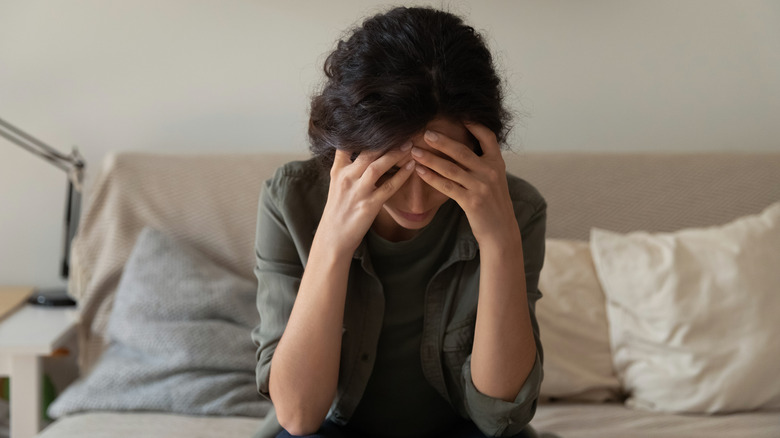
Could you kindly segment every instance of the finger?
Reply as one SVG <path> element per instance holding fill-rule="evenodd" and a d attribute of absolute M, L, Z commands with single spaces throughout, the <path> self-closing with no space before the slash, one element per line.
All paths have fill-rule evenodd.
<path fill-rule="evenodd" d="M 425 142 L 433 148 L 450 158 L 464 168 L 471 169 L 478 167 L 480 163 L 479 158 L 472 148 L 449 137 L 439 132 L 428 130 L 424 136 Z"/>
<path fill-rule="evenodd" d="M 383 150 L 367 150 L 365 151 L 361 151 L 354 160 L 354 164 L 355 163 L 362 166 L 368 166 L 372 162 L 379 158 L 381 156 L 387 152 Z"/>
<path fill-rule="evenodd" d="M 466 188 L 473 186 L 474 178 L 469 172 L 454 162 L 436 155 L 429 151 L 424 150 L 415 146 L 412 150 L 412 156 L 414 160 L 426 168 L 435 172 L 440 176 L 446 179 L 453 181 Z"/>
<path fill-rule="evenodd" d="M 382 203 L 386 202 L 391 197 L 400 189 L 412 174 L 416 165 L 414 160 L 407 158 L 405 162 L 401 165 L 396 173 L 377 186 L 377 188 L 372 196 L 375 201 Z"/>
<path fill-rule="evenodd" d="M 490 156 L 501 155 L 501 150 L 497 140 L 496 134 L 491 130 L 482 124 L 474 122 L 464 121 L 464 126 L 476 137 L 479 142 L 484 154 Z"/>
<path fill-rule="evenodd" d="M 392 149 L 369 164 L 365 169 L 361 177 L 361 183 L 367 188 L 373 188 L 377 186 L 377 182 L 388 172 L 395 166 L 402 161 L 405 163 L 409 160 L 409 149 L 405 147 Z"/>
<path fill-rule="evenodd" d="M 461 201 L 465 200 L 466 193 L 466 189 L 452 180 L 443 177 L 425 166 L 418 163 L 414 169 L 421 179 L 440 192 L 462 205 Z"/>
<path fill-rule="evenodd" d="M 380 158 L 389 151 L 381 150 L 367 150 L 365 151 L 361 151 L 357 157 L 351 161 L 352 166 L 349 167 L 350 174 L 357 179 L 362 179 L 370 165 Z"/>
<path fill-rule="evenodd" d="M 350 163 L 350 152 L 345 151 L 340 149 L 336 149 L 334 157 L 333 168 L 342 168 Z"/>

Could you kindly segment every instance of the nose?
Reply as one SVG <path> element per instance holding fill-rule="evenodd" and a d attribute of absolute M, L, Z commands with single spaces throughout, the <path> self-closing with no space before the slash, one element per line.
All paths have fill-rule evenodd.
<path fill-rule="evenodd" d="M 405 202 L 405 208 L 407 212 L 419 214 L 425 212 L 428 196 L 427 190 L 430 186 L 419 177 L 415 171 L 409 178 L 403 186 L 403 198 Z"/>

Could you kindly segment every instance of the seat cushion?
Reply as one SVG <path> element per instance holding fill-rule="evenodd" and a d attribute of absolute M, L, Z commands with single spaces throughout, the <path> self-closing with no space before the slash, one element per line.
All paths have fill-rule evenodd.
<path fill-rule="evenodd" d="M 574 437 L 581 438 L 651 438 L 664 437 L 687 438 L 731 438 L 735 437 L 774 438 L 780 436 L 780 411 L 769 411 L 710 416 L 702 415 L 679 415 L 630 409 L 619 403 L 602 403 L 584 404 L 552 403 L 539 405 L 532 424 L 537 431 L 554 433 L 564 438 Z"/>
<path fill-rule="evenodd" d="M 633 410 L 616 403 L 571 404 L 567 403 L 540 404 L 532 424 L 538 431 L 555 433 L 562 437 L 595 438 L 654 438 L 660 436 L 683 438 L 731 438 L 735 437 L 774 438 L 780 435 L 780 412 L 758 412 L 713 416 L 679 415 Z M 257 431 L 261 420 L 242 417 L 201 417 L 170 414 L 142 413 L 93 412 L 62 417 L 42 431 L 36 438 L 102 438 L 108 436 L 115 438 L 182 438 L 251 437 Z"/>
<path fill-rule="evenodd" d="M 107 436 L 114 438 L 202 438 L 225 437 L 251 437 L 257 430 L 261 421 L 255 418 L 239 417 L 222 417 L 190 416 L 171 414 L 145 413 L 92 412 L 66 416 L 51 424 L 40 433 L 36 438 L 103 438 Z"/>

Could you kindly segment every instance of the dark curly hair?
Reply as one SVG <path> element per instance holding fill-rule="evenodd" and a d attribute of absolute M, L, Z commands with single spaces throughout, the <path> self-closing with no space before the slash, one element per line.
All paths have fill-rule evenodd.
<path fill-rule="evenodd" d="M 496 133 L 500 143 L 504 143 L 512 116 L 503 105 L 503 90 L 490 53 L 481 35 L 453 14 L 435 9 L 398 7 L 365 20 L 360 27 L 353 29 L 348 39 L 339 41 L 336 49 L 325 59 L 324 70 L 327 79 L 321 92 L 312 98 L 308 132 L 311 152 L 327 167 L 332 164 L 336 148 L 352 152 L 368 150 L 385 150 L 401 144 L 424 129 L 427 123 L 438 116 L 481 123 Z"/>

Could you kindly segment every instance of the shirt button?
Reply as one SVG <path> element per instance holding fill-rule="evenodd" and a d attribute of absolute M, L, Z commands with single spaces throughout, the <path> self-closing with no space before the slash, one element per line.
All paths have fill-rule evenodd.
<path fill-rule="evenodd" d="M 365 362 L 369 360 L 369 355 L 367 353 L 363 353 L 361 356 L 361 360 Z"/>

